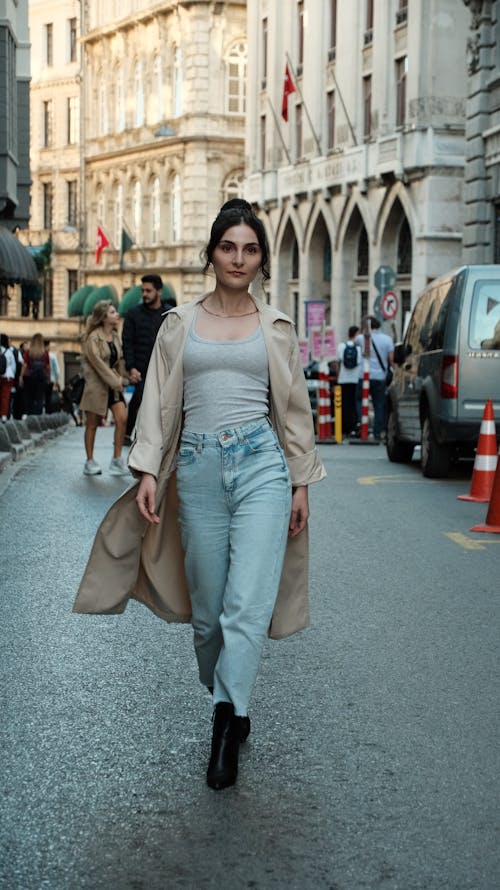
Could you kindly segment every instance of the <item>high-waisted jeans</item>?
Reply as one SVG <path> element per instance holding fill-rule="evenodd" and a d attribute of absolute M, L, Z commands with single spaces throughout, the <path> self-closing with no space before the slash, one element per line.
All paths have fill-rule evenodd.
<path fill-rule="evenodd" d="M 187 580 L 191 601 L 195 649 L 201 682 L 214 690 L 214 703 L 231 701 L 238 716 L 246 715 L 278 591 L 286 545 L 291 506 L 291 483 L 285 458 L 276 436 L 267 420 L 259 420 L 235 429 L 228 429 L 215 434 L 201 434 L 183 431 L 177 461 L 177 484 L 179 499 L 179 517 Z"/>

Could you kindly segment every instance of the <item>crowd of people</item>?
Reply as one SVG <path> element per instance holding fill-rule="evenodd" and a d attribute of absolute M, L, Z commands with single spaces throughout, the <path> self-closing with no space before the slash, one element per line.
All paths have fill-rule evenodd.
<path fill-rule="evenodd" d="M 157 334 L 166 312 L 176 304 L 175 298 L 163 298 L 163 282 L 158 274 L 146 274 L 141 279 L 142 301 L 128 312 L 125 319 L 121 339 L 118 333 L 119 315 L 111 301 L 99 301 L 87 321 L 82 341 L 83 389 L 77 396 L 71 380 L 61 389 L 61 375 L 57 355 L 50 350 L 50 342 L 38 332 L 15 348 L 7 334 L 1 334 L 0 368 L 0 416 L 2 420 L 21 419 L 30 414 L 39 414 L 62 410 L 70 414 L 77 426 L 85 419 L 84 441 L 86 454 L 84 475 L 98 475 L 103 472 L 94 458 L 94 444 L 98 427 L 102 425 L 110 412 L 114 425 L 114 449 L 109 468 L 111 475 L 122 475 L 129 473 L 122 458 L 122 446 L 131 444 L 131 438 L 142 396 L 147 369 Z M 125 396 L 126 388 L 134 390 L 128 405 Z"/>
<path fill-rule="evenodd" d="M 50 341 L 43 338 L 42 333 L 35 333 L 29 341 L 24 341 L 16 348 L 8 334 L 2 333 L 0 337 L 0 419 L 5 421 L 11 418 L 19 420 L 30 414 L 50 413 L 60 407 L 60 370 L 57 357 L 50 349 Z"/>

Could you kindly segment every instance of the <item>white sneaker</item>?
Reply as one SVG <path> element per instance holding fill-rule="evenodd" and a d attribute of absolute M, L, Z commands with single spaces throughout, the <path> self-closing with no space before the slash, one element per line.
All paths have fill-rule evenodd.
<path fill-rule="evenodd" d="M 113 458 L 110 463 L 109 470 L 110 474 L 119 476 L 124 475 L 128 475 L 129 472 L 128 469 L 124 463 L 122 458 Z"/>
<path fill-rule="evenodd" d="M 97 462 L 92 459 L 88 459 L 85 463 L 83 471 L 84 475 L 98 475 L 102 473 L 101 469 Z"/>

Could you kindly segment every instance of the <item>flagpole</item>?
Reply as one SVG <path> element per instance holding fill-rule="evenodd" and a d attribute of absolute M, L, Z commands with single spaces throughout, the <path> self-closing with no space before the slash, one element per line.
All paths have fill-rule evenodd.
<path fill-rule="evenodd" d="M 318 155 L 321 157 L 323 153 L 321 147 L 320 143 L 310 117 L 309 112 L 296 76 L 294 68 L 288 53 L 287 51 L 286 55 L 287 61 L 292 73 L 295 87 L 298 93 L 303 105 L 310 128 L 318 150 Z"/>
<path fill-rule="evenodd" d="M 338 93 L 351 134 L 355 146 L 358 145 L 355 133 L 344 102 L 342 94 L 340 89 L 332 66 L 332 74 L 335 86 L 335 88 Z"/>
<path fill-rule="evenodd" d="M 273 106 L 268 95 L 267 100 L 271 109 L 280 140 L 288 161 L 289 165 L 293 164 L 292 163 L 290 155 L 280 128 L 278 119 Z"/>

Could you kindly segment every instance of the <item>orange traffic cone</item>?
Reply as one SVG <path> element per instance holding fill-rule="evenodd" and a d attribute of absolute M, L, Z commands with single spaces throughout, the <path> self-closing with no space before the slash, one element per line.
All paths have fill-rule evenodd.
<path fill-rule="evenodd" d="M 487 503 L 490 501 L 498 458 L 495 422 L 492 399 L 488 399 L 484 410 L 474 464 L 471 486 L 469 495 L 461 495 L 456 498 L 460 500 Z"/>
<path fill-rule="evenodd" d="M 497 464 L 493 485 L 491 498 L 488 509 L 485 524 L 472 527 L 470 531 L 477 532 L 483 532 L 500 534 L 500 459 Z"/>

